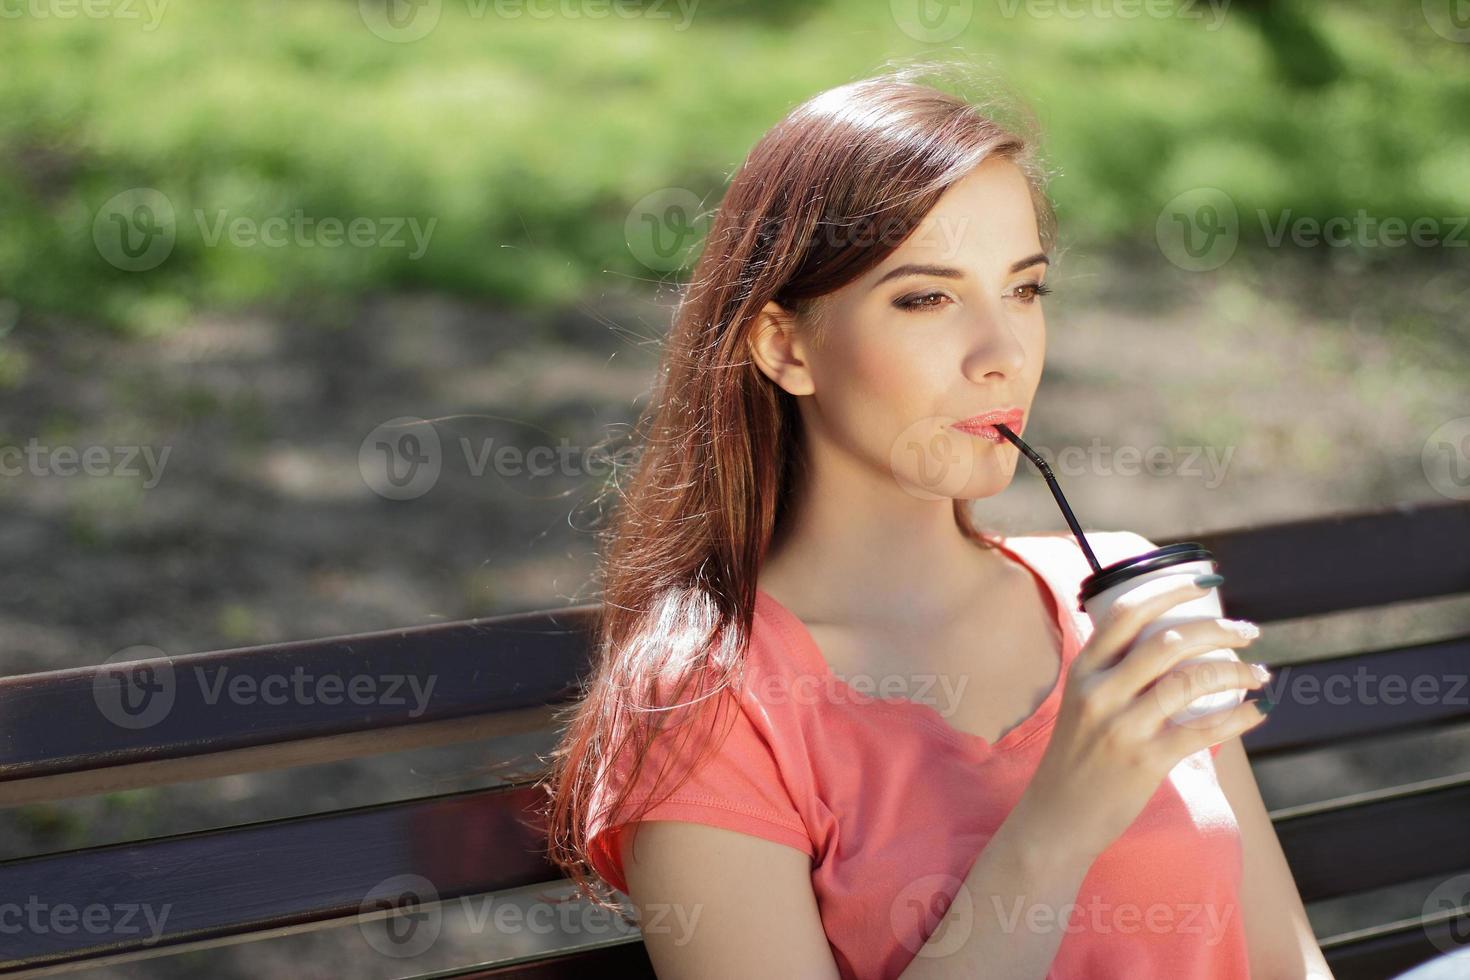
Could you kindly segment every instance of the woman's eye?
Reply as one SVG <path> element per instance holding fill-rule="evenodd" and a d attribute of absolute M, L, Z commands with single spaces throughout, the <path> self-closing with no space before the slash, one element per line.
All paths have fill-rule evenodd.
<path fill-rule="evenodd" d="M 1030 305 L 1039 297 L 1051 293 L 1053 289 L 1043 282 L 1027 282 L 1016 287 L 1016 291 L 1020 294 L 1018 298 L 1025 304 Z"/>
<path fill-rule="evenodd" d="M 951 299 L 944 292 L 932 291 L 901 298 L 894 301 L 894 306 L 908 312 L 918 312 L 936 310 Z M 1012 295 L 1021 301 L 1023 305 L 1031 305 L 1040 297 L 1052 293 L 1052 288 L 1043 282 L 1033 281 L 1018 285 L 1012 291 Z"/>
<path fill-rule="evenodd" d="M 949 299 L 945 294 L 938 292 L 929 292 L 896 300 L 894 305 L 906 311 L 922 311 L 936 309 L 942 304 L 935 301 Z"/>

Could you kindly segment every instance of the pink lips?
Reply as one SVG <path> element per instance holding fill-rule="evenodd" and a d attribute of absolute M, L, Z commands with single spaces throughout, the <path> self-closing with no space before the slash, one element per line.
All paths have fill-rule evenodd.
<path fill-rule="evenodd" d="M 1020 434 L 1024 414 L 1020 408 L 1013 408 L 989 411 L 951 424 L 951 428 L 982 437 L 993 442 L 1003 442 L 1007 441 L 994 427 L 995 423 L 1003 423 L 1013 432 Z"/>

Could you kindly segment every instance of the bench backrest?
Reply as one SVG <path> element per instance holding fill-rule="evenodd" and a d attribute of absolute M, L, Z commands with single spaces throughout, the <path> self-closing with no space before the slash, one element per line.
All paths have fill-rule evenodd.
<path fill-rule="evenodd" d="M 587 606 L 0 679 L 0 804 L 11 806 L 218 776 L 332 761 L 550 728 L 554 709 L 579 696 L 597 606 Z M 82 909 L 100 897 L 173 909 L 162 935 L 77 929 L 9 934 L 0 950 L 0 975 L 24 975 L 140 958 L 338 924 L 370 913 L 562 880 L 544 854 L 544 836 L 534 817 L 540 791 L 523 783 L 0 862 L 0 896 L 36 896 L 44 903 Z M 1470 504 L 1420 506 L 1154 540 L 1196 540 L 1211 548 L 1228 577 L 1226 614 L 1266 623 L 1470 592 Z M 1458 772 L 1424 782 L 1273 812 L 1273 821 L 1305 901 L 1312 902 L 1470 868 L 1470 773 Z M 1277 668 L 1275 685 L 1287 693 L 1268 724 L 1244 737 L 1252 762 L 1402 732 L 1427 732 L 1470 720 L 1465 679 L 1470 666 L 1470 635 Z M 1416 917 L 1321 940 L 1338 978 L 1389 976 L 1470 936 L 1470 907 L 1452 904 Z M 314 679 L 339 677 L 344 696 L 355 677 L 405 678 L 433 688 L 426 705 L 409 698 L 323 699 L 278 707 L 221 698 L 214 684 L 222 667 L 233 683 L 274 683 L 299 666 Z M 606 970 L 652 976 L 636 930 L 588 946 L 434 976 L 561 977 Z M 1433 687 L 1438 696 L 1363 701 L 1293 697 L 1291 692 L 1353 682 L 1366 669 L 1380 688 L 1400 677 L 1405 691 Z M 432 894 L 395 893 L 376 903 L 374 889 L 392 879 L 430 882 Z"/>

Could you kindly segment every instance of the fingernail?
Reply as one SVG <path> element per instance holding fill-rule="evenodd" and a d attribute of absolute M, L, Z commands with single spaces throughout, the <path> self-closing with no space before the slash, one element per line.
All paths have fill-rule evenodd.
<path fill-rule="evenodd" d="M 1275 706 L 1277 703 L 1267 696 L 1263 696 L 1258 698 L 1252 699 L 1252 702 L 1262 715 L 1268 714 Z"/>
<path fill-rule="evenodd" d="M 1268 668 L 1263 663 L 1250 663 L 1249 666 L 1252 672 L 1259 681 L 1264 682 L 1270 679 L 1271 674 Z"/>
<path fill-rule="evenodd" d="M 1218 586 L 1224 582 L 1223 575 L 1213 574 L 1203 574 L 1195 577 L 1193 581 L 1196 586 L 1203 588 L 1212 588 Z"/>

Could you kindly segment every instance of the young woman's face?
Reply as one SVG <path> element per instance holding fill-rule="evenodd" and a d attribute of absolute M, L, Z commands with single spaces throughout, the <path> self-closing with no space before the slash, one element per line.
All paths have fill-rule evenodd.
<path fill-rule="evenodd" d="M 951 428 L 950 424 L 991 410 L 1020 408 L 1024 429 L 1045 358 L 1045 323 L 1041 300 L 1047 268 L 1028 184 L 1016 164 L 992 157 L 946 191 L 910 237 L 873 271 L 822 299 L 820 344 L 813 345 L 810 331 L 797 325 L 787 346 L 777 339 L 753 340 L 766 373 L 792 393 L 813 396 L 800 402 L 810 446 L 824 454 L 831 450 L 888 475 L 909 493 L 925 499 L 987 497 L 1004 489 L 1014 473 L 1019 451 L 1007 439 L 995 442 Z"/>

